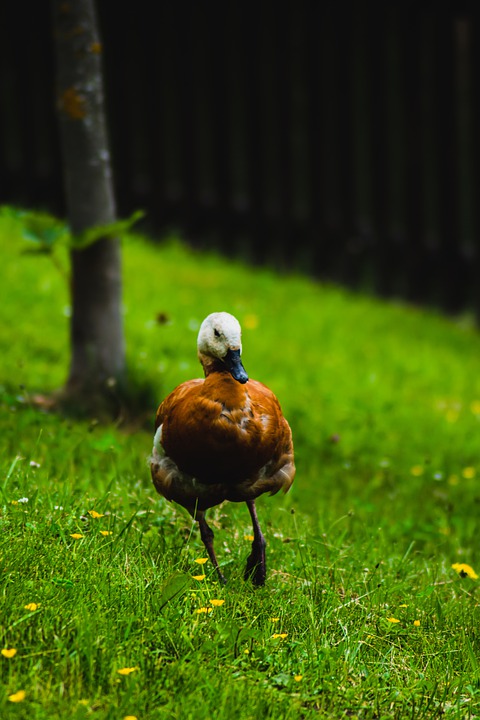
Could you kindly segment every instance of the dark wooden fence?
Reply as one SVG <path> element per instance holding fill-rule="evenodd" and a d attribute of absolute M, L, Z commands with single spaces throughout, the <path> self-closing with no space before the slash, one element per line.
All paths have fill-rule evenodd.
<path fill-rule="evenodd" d="M 480 12 L 472 2 L 332 2 L 316 0 L 274 1 L 183 0 L 125 3 L 97 0 L 104 48 L 107 97 L 119 214 L 124 216 L 139 208 L 146 209 L 148 229 L 159 234 L 175 227 L 193 242 L 282 267 L 298 267 L 317 276 L 375 289 L 379 294 L 438 305 L 451 313 L 470 307 L 480 316 Z M 53 99 L 53 54 L 48 3 L 8 3 L 0 8 L 0 202 L 43 207 L 63 214 L 62 177 Z"/>

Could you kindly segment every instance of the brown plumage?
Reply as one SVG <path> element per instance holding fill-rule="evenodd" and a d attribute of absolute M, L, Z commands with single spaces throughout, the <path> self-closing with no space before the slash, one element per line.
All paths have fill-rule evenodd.
<path fill-rule="evenodd" d="M 275 493 L 282 489 L 286 492 L 292 484 L 295 472 L 291 431 L 274 394 L 262 383 L 248 378 L 241 361 L 241 331 L 237 320 L 227 313 L 212 313 L 202 324 L 198 338 L 198 355 L 205 371 L 205 379 L 190 380 L 177 387 L 159 406 L 156 417 L 154 445 L 151 460 L 152 479 L 158 492 L 168 499 L 184 506 L 199 523 L 202 539 L 221 580 L 225 581 L 218 565 L 213 546 L 213 533 L 205 519 L 205 510 L 226 500 L 247 503 L 253 523 L 254 538 L 245 573 L 256 585 L 263 585 L 266 577 L 265 542 L 256 513 L 255 498 L 266 492 Z"/>

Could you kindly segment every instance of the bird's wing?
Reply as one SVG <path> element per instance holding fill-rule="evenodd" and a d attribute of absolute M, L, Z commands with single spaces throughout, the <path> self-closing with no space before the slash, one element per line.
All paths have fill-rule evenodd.
<path fill-rule="evenodd" d="M 269 448 L 270 457 L 263 471 L 265 479 L 272 483 L 271 492 L 276 492 L 281 488 L 286 492 L 290 488 L 295 475 L 294 454 L 291 428 L 283 414 L 278 400 L 270 389 L 258 381 L 252 380 L 249 384 L 248 390 L 256 416 L 261 420 L 264 429 L 263 438 L 264 445 Z"/>
<path fill-rule="evenodd" d="M 187 381 L 176 387 L 163 401 L 157 409 L 155 423 L 155 432 L 161 424 L 162 425 L 165 417 L 177 404 L 187 398 L 194 388 L 197 388 L 204 383 L 204 379 L 199 378 Z"/>

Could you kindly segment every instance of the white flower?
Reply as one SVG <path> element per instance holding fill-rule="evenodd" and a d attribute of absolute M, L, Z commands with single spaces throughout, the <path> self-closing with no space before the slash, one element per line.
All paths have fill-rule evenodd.
<path fill-rule="evenodd" d="M 23 497 L 18 500 L 18 503 L 22 503 L 24 504 L 29 502 L 29 499 L 27 497 Z"/>

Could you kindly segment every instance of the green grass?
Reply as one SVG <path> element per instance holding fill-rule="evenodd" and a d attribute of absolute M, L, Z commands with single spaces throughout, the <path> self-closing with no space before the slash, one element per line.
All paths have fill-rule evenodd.
<path fill-rule="evenodd" d="M 295 276 L 282 276 L 193 252 L 173 240 L 156 247 L 134 236 L 124 244 L 125 318 L 130 372 L 135 382 L 152 384 L 159 400 L 175 385 L 200 373 L 195 348 L 197 327 L 207 313 L 221 309 L 234 313 L 244 325 L 244 367 L 276 392 L 294 432 L 298 476 L 288 496 L 259 499 L 259 515 L 266 535 L 269 576 L 265 589 L 255 590 L 241 579 L 251 532 L 246 507 L 229 503 L 211 512 L 219 559 L 230 582 L 219 587 L 212 567 L 194 562 L 206 554 L 188 514 L 155 495 L 147 467 L 152 435 L 40 413 L 30 399 L 63 384 L 68 368 L 68 293 L 65 281 L 47 257 L 24 254 L 20 228 L 12 219 L 0 222 L 2 258 L 0 456 L 2 462 L 0 532 L 0 647 L 17 649 L 15 657 L 1 657 L 0 718 L 48 719 L 209 718 L 480 718 L 478 580 L 459 576 L 450 565 L 468 562 L 480 575 L 479 530 L 480 337 L 467 321 L 456 322 L 400 304 L 385 304 Z M 21 689 L 27 694 L 20 703 L 7 699 Z M 136 668 L 129 675 L 118 674 L 121 668 Z M 156 322 L 160 312 L 169 322 Z"/>

